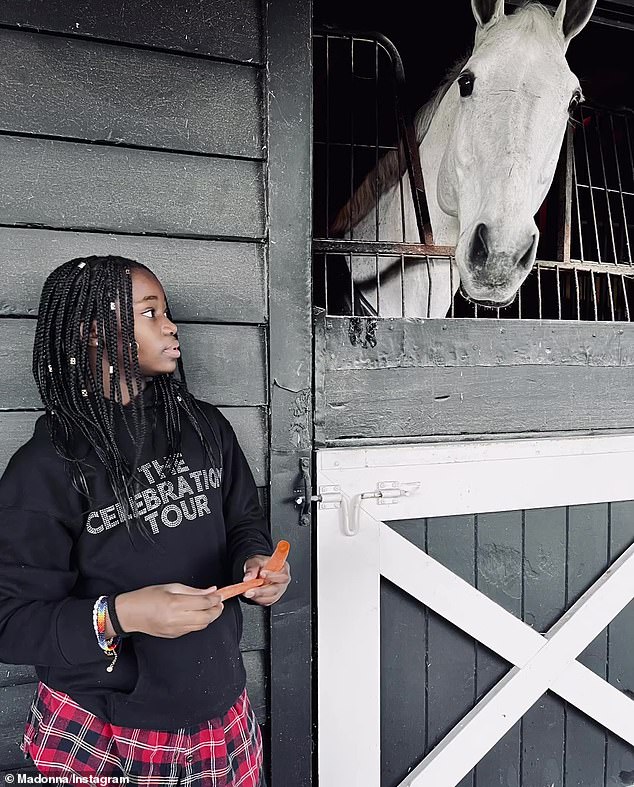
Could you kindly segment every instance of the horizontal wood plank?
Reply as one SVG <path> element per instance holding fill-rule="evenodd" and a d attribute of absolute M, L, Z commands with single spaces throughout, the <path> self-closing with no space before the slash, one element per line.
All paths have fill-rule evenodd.
<path fill-rule="evenodd" d="M 256 0 L 216 0 L 212 3 L 201 0 L 191 0 L 185 7 L 170 0 L 155 0 L 151 3 L 130 3 L 123 0 L 113 0 L 97 5 L 89 0 L 21 0 L 4 0 L 0 6 L 0 23 L 83 36 L 88 36 L 140 45 L 174 49 L 225 58 L 256 62 L 262 62 L 261 19 L 261 4 Z"/>
<path fill-rule="evenodd" d="M 261 71 L 254 67 L 96 42 L 13 30 L 0 29 L 0 48 L 3 66 L 0 72 L 0 130 L 196 152 L 262 158 L 262 108 Z"/>
<path fill-rule="evenodd" d="M 634 428 L 634 326 L 590 323 L 542 323 L 460 320 L 419 321 L 411 320 L 378 321 L 375 347 L 352 344 L 350 336 L 357 338 L 349 320 L 321 316 L 316 319 L 316 404 L 315 431 L 317 443 L 325 445 L 340 439 L 360 439 L 403 438 L 446 435 Z M 359 338 L 366 340 L 365 323 Z"/>
<path fill-rule="evenodd" d="M 353 344 L 350 318 L 319 317 L 324 322 L 326 362 L 328 370 L 409 368 L 426 367 L 493 367 L 517 365 L 582 366 L 634 366 L 634 324 L 587 322 L 470 319 L 438 320 L 384 319 L 376 321 L 376 347 L 364 346 L 358 342 Z M 366 340 L 365 331 L 370 321 L 361 319 L 361 341 Z"/>
<path fill-rule="evenodd" d="M 193 394 L 202 399 L 219 405 L 238 406 L 266 405 L 266 352 L 264 328 L 248 325 L 214 325 L 189 323 L 178 326 L 178 336 L 181 344 L 188 385 Z M 34 319 L 0 319 L 0 411 L 42 407 L 30 366 L 25 361 L 32 353 L 36 323 Z"/>
<path fill-rule="evenodd" d="M 0 227 L 0 265 L 4 274 L 0 293 L 0 316 L 37 316 L 41 290 L 46 277 L 57 266 L 68 260 L 84 256 L 116 255 L 136 260 L 148 266 L 157 276 L 165 289 L 174 320 L 264 323 L 267 318 L 265 279 L 264 250 L 263 244 L 121 235 L 86 232 L 71 232 L 34 229 Z"/>
<path fill-rule="evenodd" d="M 264 486 L 267 482 L 267 472 L 266 461 L 268 441 L 267 409 L 258 407 L 219 408 L 231 423 L 249 464 L 257 485 Z M 0 442 L 0 474 L 4 471 L 5 467 L 13 453 L 32 436 L 35 422 L 42 412 L 0 412 L 0 434 L 3 438 Z"/>
<path fill-rule="evenodd" d="M 255 161 L 215 158 L 33 138 L 2 136 L 0 140 L 0 158 L 3 162 L 3 176 L 0 188 L 0 223 L 7 225 L 24 225 L 66 229 L 93 229 L 118 232 L 195 236 L 262 237 L 264 232 L 264 203 L 263 164 Z"/>
<path fill-rule="evenodd" d="M 28 765 L 19 747 L 28 711 L 38 684 L 34 682 L 0 688 L 0 767 L 4 770 L 8 771 Z M 267 675 L 266 654 L 262 651 L 251 651 L 242 655 L 247 673 L 247 689 L 251 702 L 260 723 L 266 722 L 268 716 L 267 693 Z"/>
<path fill-rule="evenodd" d="M 368 438 L 466 434 L 486 434 L 578 430 L 596 430 L 634 427 L 634 369 L 567 366 L 511 366 L 495 368 L 418 368 L 340 371 L 326 373 L 322 388 L 317 388 L 316 440 L 321 443 L 341 438 Z"/>

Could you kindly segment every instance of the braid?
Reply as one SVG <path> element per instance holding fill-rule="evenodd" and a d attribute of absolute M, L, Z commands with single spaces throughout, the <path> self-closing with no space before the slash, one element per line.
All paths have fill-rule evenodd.
<path fill-rule="evenodd" d="M 55 449 L 66 462 L 73 487 L 92 502 L 84 470 L 87 455 L 79 456 L 77 439 L 83 437 L 104 467 L 117 502 L 124 513 L 126 527 L 131 535 L 130 520 L 152 542 L 152 537 L 137 511 L 132 498 L 142 483 L 137 472 L 147 432 L 146 416 L 142 397 L 134 394 L 142 389 L 144 380 L 140 367 L 134 333 L 134 319 L 131 270 L 137 268 L 153 273 L 141 263 L 117 256 L 94 256 L 70 260 L 52 271 L 43 285 L 34 342 L 32 372 L 45 408 L 47 426 Z M 182 358 L 177 362 L 178 376 L 163 374 L 155 375 L 156 410 L 161 410 L 164 418 L 168 454 L 166 473 L 173 473 L 181 450 L 181 411 L 191 424 L 212 467 L 223 465 L 219 436 L 188 389 Z M 133 446 L 133 460 L 128 462 L 115 435 L 115 421 L 119 415 Z M 88 345 L 90 328 L 96 322 L 98 342 L 95 375 L 89 361 Z M 118 345 L 119 330 L 122 344 L 123 374 L 131 406 L 123 410 Z M 217 448 L 217 458 L 200 426 L 205 422 Z M 109 365 L 107 380 L 104 387 L 103 360 L 107 354 Z"/>

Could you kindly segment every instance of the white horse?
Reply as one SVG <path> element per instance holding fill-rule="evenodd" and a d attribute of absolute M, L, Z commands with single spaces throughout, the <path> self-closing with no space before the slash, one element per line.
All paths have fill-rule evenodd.
<path fill-rule="evenodd" d="M 445 317 L 459 285 L 464 295 L 475 303 L 495 308 L 510 305 L 535 262 L 539 234 L 534 218 L 551 185 L 570 113 L 582 98 L 579 82 L 566 63 L 565 54 L 570 40 L 585 27 L 597 0 L 562 0 L 554 16 L 544 6 L 532 2 L 505 16 L 503 0 L 471 0 L 477 28 L 473 53 L 416 115 L 417 141 L 435 245 L 455 247 L 455 265 L 447 257 L 407 262 L 402 283 L 400 258 L 378 258 L 380 303 L 377 303 L 377 273 L 374 258 L 352 256 L 352 277 L 358 291 L 383 316 Z M 394 151 L 385 156 L 338 215 L 331 233 L 354 239 L 420 242 L 407 173 L 403 171 L 403 158 Z M 375 209 L 378 192 L 378 219 Z"/>

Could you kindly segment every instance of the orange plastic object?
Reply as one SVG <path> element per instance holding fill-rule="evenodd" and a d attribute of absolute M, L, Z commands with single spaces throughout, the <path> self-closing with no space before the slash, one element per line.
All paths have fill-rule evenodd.
<path fill-rule="evenodd" d="M 218 590 L 223 602 L 228 599 L 241 594 L 247 591 L 261 586 L 267 583 L 263 578 L 256 578 L 247 581 L 227 586 Z M 282 568 L 290 550 L 290 543 L 282 539 L 277 545 L 274 553 L 263 567 L 266 571 L 279 572 Z"/>

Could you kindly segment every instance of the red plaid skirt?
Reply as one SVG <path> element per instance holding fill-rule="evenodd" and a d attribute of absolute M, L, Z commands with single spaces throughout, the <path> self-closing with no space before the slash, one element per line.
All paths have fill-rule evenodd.
<path fill-rule="evenodd" d="M 137 785 L 190 785 L 196 787 L 260 787 L 262 783 L 262 743 L 259 727 L 245 690 L 233 706 L 225 715 L 192 727 L 170 732 L 127 728 L 104 722 L 74 702 L 67 694 L 52 689 L 40 682 L 26 722 L 21 748 L 26 757 L 31 757 L 39 773 L 48 776 L 70 775 L 105 777 L 99 784 L 107 784 L 106 776 L 111 778 L 111 784 L 122 783 Z"/>

